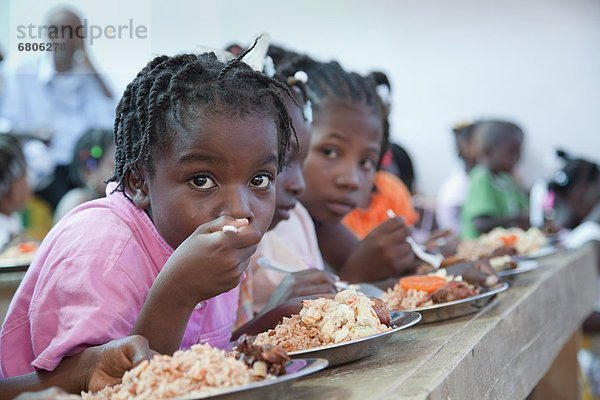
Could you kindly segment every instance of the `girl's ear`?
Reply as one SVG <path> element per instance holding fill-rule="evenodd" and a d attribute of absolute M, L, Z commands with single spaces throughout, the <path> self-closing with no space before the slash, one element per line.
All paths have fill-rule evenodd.
<path fill-rule="evenodd" d="M 148 185 L 142 174 L 139 170 L 130 170 L 127 174 L 126 184 L 128 188 L 126 188 L 129 193 L 134 204 L 140 209 L 146 209 L 150 207 L 150 198 L 149 194 Z"/>

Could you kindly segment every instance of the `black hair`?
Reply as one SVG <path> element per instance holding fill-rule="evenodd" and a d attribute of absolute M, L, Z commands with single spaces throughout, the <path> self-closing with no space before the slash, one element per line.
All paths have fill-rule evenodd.
<path fill-rule="evenodd" d="M 389 141 L 390 135 L 390 128 L 389 117 L 391 110 L 389 98 L 381 98 L 380 94 L 377 90 L 379 86 L 386 86 L 389 91 L 388 95 L 391 94 L 391 85 L 388 77 L 384 72 L 378 71 L 372 71 L 366 77 L 372 84 L 375 88 L 377 94 L 381 101 L 383 109 L 383 134 L 381 150 L 381 155 L 378 162 L 377 169 L 381 169 L 381 162 L 383 156 L 390 148 L 394 154 L 394 159 L 401 154 L 396 154 Z M 412 172 L 412 163 L 409 163 L 411 170 Z M 414 174 L 412 179 L 414 180 Z M 399 167 L 400 163 L 398 163 Z"/>
<path fill-rule="evenodd" d="M 69 173 L 70 179 L 77 187 L 85 187 L 85 172 L 96 169 L 101 161 L 102 161 L 113 144 L 113 132 L 108 129 L 102 129 L 94 128 L 87 131 L 81 136 L 76 145 L 73 156 L 73 160 L 70 166 Z"/>
<path fill-rule="evenodd" d="M 279 66 L 284 65 L 289 61 L 299 56 L 299 54 L 295 52 L 276 45 L 270 45 L 267 54 L 273 61 L 275 69 L 274 79 L 286 85 L 290 89 L 295 101 L 299 106 L 303 106 L 309 102 L 307 84 L 295 76 L 295 72 L 293 72 L 288 69 L 280 69 Z"/>
<path fill-rule="evenodd" d="M 460 140 L 469 141 L 473 138 L 475 130 L 480 121 L 473 121 L 471 122 L 462 122 L 457 124 L 452 127 L 452 131 L 456 138 Z"/>
<path fill-rule="evenodd" d="M 563 150 L 557 150 L 557 156 L 562 159 L 565 163 L 562 169 L 556 172 L 548 185 L 549 189 L 559 195 L 565 195 L 576 185 L 580 183 L 591 183 L 598 182 L 600 175 L 600 167 L 596 164 L 588 160 L 572 157 Z"/>
<path fill-rule="evenodd" d="M 305 55 L 297 54 L 284 60 L 277 69 L 278 73 L 293 77 L 297 71 L 304 71 L 308 77 L 307 85 L 308 89 L 308 97 L 317 113 L 326 100 L 336 100 L 342 102 L 363 104 L 370 107 L 379 115 L 383 115 L 383 111 L 381 101 L 371 80 L 356 73 L 344 70 L 338 62 L 334 61 L 326 63 L 319 62 Z"/>
<path fill-rule="evenodd" d="M 5 196 L 14 182 L 25 174 L 27 169 L 26 160 L 19 141 L 15 136 L 7 133 L 0 133 L 0 198 Z"/>
<path fill-rule="evenodd" d="M 476 134 L 480 149 L 485 152 L 501 144 L 506 138 L 507 134 L 513 133 L 517 135 L 522 139 L 523 137 L 523 132 L 521 128 L 513 122 L 496 120 L 485 120 L 476 123 L 470 133 L 472 135 Z"/>
<path fill-rule="evenodd" d="M 318 117 L 319 112 L 326 101 L 333 101 L 348 104 L 361 104 L 368 107 L 381 118 L 383 134 L 380 158 L 387 147 L 387 142 L 390 130 L 385 128 L 387 120 L 382 102 L 376 91 L 376 87 L 373 80 L 355 73 L 344 70 L 338 62 L 334 61 L 325 63 L 317 61 L 306 55 L 296 53 L 284 58 L 277 68 L 277 73 L 293 77 L 297 71 L 303 71 L 309 77 L 306 84 L 308 100 L 311 102 L 315 117 Z"/>
<path fill-rule="evenodd" d="M 388 77 L 384 72 L 380 71 L 373 71 L 368 74 L 368 78 L 372 79 L 376 86 L 383 85 L 387 86 L 391 91 L 391 85 Z"/>
<path fill-rule="evenodd" d="M 415 173 L 413 164 L 411 159 L 407 151 L 401 146 L 395 143 L 389 143 L 389 148 L 391 151 L 393 160 L 398 167 L 398 176 L 404 183 L 411 193 L 415 193 Z"/>
<path fill-rule="evenodd" d="M 272 60 L 276 68 L 281 65 L 283 61 L 288 60 L 292 57 L 298 56 L 298 53 L 292 51 L 275 44 L 270 44 L 268 50 L 267 54 Z"/>
<path fill-rule="evenodd" d="M 143 167 L 153 174 L 152 158 L 158 152 L 168 148 L 178 128 L 186 128 L 183 116 L 194 112 L 191 107 L 201 107 L 203 112 L 228 113 L 244 115 L 256 112 L 272 116 L 276 123 L 278 135 L 278 172 L 282 169 L 291 134 L 295 132 L 282 96 L 291 94 L 287 86 L 255 70 L 240 60 L 255 47 L 253 46 L 225 65 L 218 61 L 215 53 L 193 54 L 183 54 L 171 57 L 159 56 L 148 63 L 127 87 L 117 107 L 114 128 L 114 141 L 116 146 L 115 175 L 109 180 L 119 183 L 116 190 L 124 192 L 127 174 Z"/>

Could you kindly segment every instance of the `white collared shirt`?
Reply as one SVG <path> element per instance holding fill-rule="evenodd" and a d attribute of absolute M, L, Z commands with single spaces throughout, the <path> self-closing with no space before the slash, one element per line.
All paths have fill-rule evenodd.
<path fill-rule="evenodd" d="M 57 73 L 50 53 L 30 59 L 5 72 L 4 83 L 3 104 L 0 108 L 3 117 L 10 121 L 11 129 L 16 133 L 34 133 L 47 132 L 51 139 L 50 152 L 57 164 L 66 165 L 71 162 L 75 145 L 80 136 L 89 128 L 112 128 L 114 121 L 115 100 L 106 97 L 95 77 L 81 68 L 67 74 Z"/>

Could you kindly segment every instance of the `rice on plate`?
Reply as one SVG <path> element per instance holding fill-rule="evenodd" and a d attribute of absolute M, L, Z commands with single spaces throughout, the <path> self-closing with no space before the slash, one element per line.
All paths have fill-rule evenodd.
<path fill-rule="evenodd" d="M 458 258 L 474 261 L 485 257 L 489 257 L 495 251 L 503 247 L 513 247 L 519 255 L 524 255 L 530 254 L 539 250 L 547 244 L 547 239 L 543 232 L 539 229 L 534 227 L 530 228 L 526 231 L 519 228 L 503 228 L 499 227 L 494 229 L 488 233 L 482 235 L 476 239 L 463 241 L 458 245 L 457 254 Z"/>
<path fill-rule="evenodd" d="M 271 345 L 280 347 L 289 352 L 302 350 L 354 340 L 389 331 L 393 329 L 384 323 L 389 321 L 389 314 L 386 308 L 377 307 L 377 299 L 372 299 L 358 293 L 353 289 L 348 289 L 339 292 L 333 299 L 321 298 L 314 300 L 303 300 L 303 307 L 299 314 L 295 314 L 290 317 L 284 317 L 282 322 L 272 329 L 257 335 L 254 344 L 259 345 Z"/>
<path fill-rule="evenodd" d="M 382 299 L 389 309 L 394 311 L 415 310 L 437 304 L 456 300 L 473 296 L 479 293 L 479 289 L 472 285 L 462 281 L 462 276 L 456 276 L 448 275 L 446 269 L 439 269 L 436 272 L 424 275 L 415 275 L 402 278 L 391 288 L 382 295 Z"/>

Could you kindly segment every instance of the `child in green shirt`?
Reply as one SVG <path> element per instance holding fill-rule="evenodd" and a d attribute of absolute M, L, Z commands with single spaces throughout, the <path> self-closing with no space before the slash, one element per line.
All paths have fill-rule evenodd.
<path fill-rule="evenodd" d="M 469 176 L 470 186 L 467 198 L 462 210 L 462 222 L 461 237 L 466 238 L 474 238 L 498 226 L 527 228 L 529 224 L 527 215 L 528 197 L 518 185 L 512 175 L 512 170 L 520 159 L 522 144 L 524 136 L 523 132 L 516 124 L 500 121 L 486 121 L 478 124 L 476 128 L 476 135 L 481 157 L 479 165 L 472 169 Z"/>

